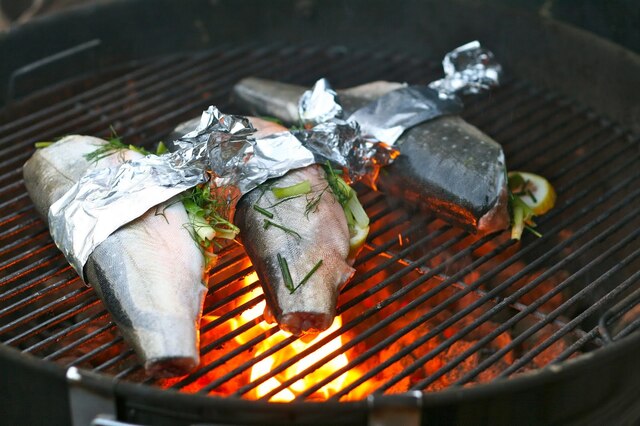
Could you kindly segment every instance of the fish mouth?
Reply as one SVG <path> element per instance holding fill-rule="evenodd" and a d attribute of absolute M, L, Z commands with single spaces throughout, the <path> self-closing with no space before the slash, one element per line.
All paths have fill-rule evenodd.
<path fill-rule="evenodd" d="M 278 320 L 280 328 L 294 335 L 299 336 L 309 335 L 314 337 L 319 333 L 329 328 L 333 322 L 335 316 L 324 313 L 308 312 L 291 312 L 282 315 L 279 322 Z"/>
<path fill-rule="evenodd" d="M 178 356 L 174 357 L 168 357 L 150 360 L 145 363 L 145 368 L 148 374 L 158 378 L 167 378 L 186 375 L 198 366 L 198 360 L 187 356 Z"/>

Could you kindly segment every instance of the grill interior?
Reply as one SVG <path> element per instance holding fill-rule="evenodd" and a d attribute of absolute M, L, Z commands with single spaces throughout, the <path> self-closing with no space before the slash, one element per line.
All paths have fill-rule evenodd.
<path fill-rule="evenodd" d="M 228 98 L 232 85 L 244 76 L 259 76 L 308 86 L 324 75 L 339 89 L 379 79 L 424 84 L 441 76 L 440 59 L 373 50 L 354 50 L 331 45 L 224 45 L 199 54 L 162 57 L 108 69 L 101 73 L 51 86 L 5 110 L 0 135 L 0 341 L 7 345 L 65 367 L 77 366 L 123 380 L 207 395 L 255 399 L 256 387 L 341 335 L 342 344 L 259 398 L 265 401 L 344 353 L 349 363 L 294 394 L 297 401 L 316 400 L 320 389 L 349 371 L 352 377 L 328 397 L 337 401 L 361 399 L 369 395 L 417 390 L 433 391 L 491 381 L 558 363 L 609 344 L 639 329 L 640 317 L 636 315 L 640 301 L 639 214 L 638 137 L 568 98 L 512 77 L 490 94 L 467 98 L 464 118 L 504 145 L 508 168 L 544 174 L 554 185 L 558 194 L 557 208 L 538 220 L 540 239 L 528 234 L 517 244 L 504 233 L 478 238 L 391 198 L 359 186 L 358 193 L 372 221 L 370 237 L 356 264 L 358 272 L 340 295 L 338 311 L 343 325 L 304 351 L 281 357 L 282 364 L 258 380 L 249 380 L 251 366 L 272 354 L 281 354 L 298 339 L 285 337 L 261 353 L 255 347 L 274 336 L 277 326 L 261 328 L 259 319 L 243 320 L 239 314 L 263 301 L 253 270 L 240 245 L 228 248 L 211 279 L 201 330 L 202 365 L 196 372 L 177 380 L 158 380 L 146 377 L 132 350 L 126 345 L 92 289 L 83 285 L 52 242 L 44 222 L 37 216 L 21 181 L 21 166 L 33 152 L 33 143 L 75 133 L 108 137 L 111 125 L 126 142 L 151 147 L 181 122 L 199 115 L 211 103 L 225 112 L 238 113 Z"/>

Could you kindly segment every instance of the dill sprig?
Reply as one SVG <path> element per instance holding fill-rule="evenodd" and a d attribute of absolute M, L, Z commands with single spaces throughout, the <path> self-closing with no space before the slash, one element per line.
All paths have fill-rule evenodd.
<path fill-rule="evenodd" d="M 335 170 L 328 162 L 324 167 L 326 174 L 327 180 L 329 187 L 336 198 L 340 204 L 344 207 L 348 202 L 353 195 L 353 191 L 346 183 L 338 174 L 339 171 Z"/>
<path fill-rule="evenodd" d="M 127 145 L 123 143 L 122 138 L 118 135 L 113 126 L 110 127 L 111 135 L 105 144 L 100 146 L 95 150 L 85 155 L 86 159 L 91 162 L 96 162 L 111 155 L 115 152 L 125 149 L 128 149 L 139 153 L 146 156 L 153 153 L 142 147 L 139 147 L 131 144 Z M 163 149 L 166 153 L 166 148 L 162 142 L 158 145 L 158 151 Z M 161 154 L 155 153 L 159 155 Z"/>

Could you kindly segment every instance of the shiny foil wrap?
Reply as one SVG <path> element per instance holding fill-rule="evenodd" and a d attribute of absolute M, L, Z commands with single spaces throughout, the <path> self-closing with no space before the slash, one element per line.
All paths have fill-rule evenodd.
<path fill-rule="evenodd" d="M 482 47 L 478 41 L 472 41 L 448 53 L 443 60 L 443 66 L 445 77 L 429 84 L 429 87 L 439 92 L 442 96 L 450 97 L 456 94 L 477 94 L 495 87 L 499 86 L 502 72 L 502 67 L 496 60 L 492 52 Z"/>
<path fill-rule="evenodd" d="M 305 123 L 319 124 L 341 116 L 342 114 L 342 107 L 337 101 L 337 94 L 332 88 L 327 79 L 323 78 L 315 83 L 312 89 L 305 92 L 300 98 L 298 108 L 300 120 Z"/>
<path fill-rule="evenodd" d="M 393 145 L 406 129 L 442 115 L 461 113 L 463 105 L 459 97 L 441 97 L 438 92 L 428 87 L 414 86 L 409 86 L 392 91 L 354 112 L 347 120 L 359 123 L 365 138 L 374 138 L 389 145 Z"/>
<path fill-rule="evenodd" d="M 151 155 L 125 162 L 117 166 L 91 170 L 86 174 L 50 208 L 48 217 L 51 234 L 55 242 L 79 275 L 83 277 L 83 268 L 92 251 L 115 230 L 139 217 L 148 210 L 195 186 L 212 178 L 216 185 L 234 186 L 242 195 L 268 179 L 284 175 L 289 170 L 313 164 L 315 160 L 312 152 L 304 147 L 298 139 L 288 132 L 280 133 L 257 139 L 252 136 L 255 130 L 246 118 L 222 114 L 216 107 L 210 107 L 203 114 L 198 127 L 173 143 L 178 148 L 175 152 L 159 156 Z"/>
<path fill-rule="evenodd" d="M 393 146 L 405 130 L 424 122 L 443 115 L 457 114 L 462 111 L 463 103 L 457 94 L 475 94 L 498 85 L 502 70 L 491 52 L 481 47 L 479 41 L 473 41 L 457 48 L 446 55 L 443 61 L 445 77 L 432 83 L 428 86 L 405 86 L 384 95 L 356 111 L 344 121 L 340 117 L 342 110 L 336 93 L 325 79 L 319 80 L 310 91 L 305 92 L 299 103 L 300 119 L 306 125 L 316 125 L 307 131 L 308 135 L 301 135 L 304 131 L 295 132 L 307 144 L 312 143 L 312 147 L 322 145 L 322 137 L 328 142 L 321 152 L 323 156 L 350 170 L 352 177 L 364 176 L 372 167 L 369 163 L 374 160 L 378 166 L 383 166 L 394 159 Z M 349 134 L 348 138 L 343 137 L 345 123 L 352 123 L 354 129 L 359 128 L 360 135 Z M 348 155 L 343 143 L 356 148 Z M 354 144 L 351 139 L 359 139 L 363 141 Z M 330 134 L 332 128 L 334 135 Z"/>

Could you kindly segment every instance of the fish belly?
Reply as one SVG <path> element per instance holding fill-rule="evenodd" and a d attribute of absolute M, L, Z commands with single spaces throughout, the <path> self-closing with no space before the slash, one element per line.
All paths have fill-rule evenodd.
<path fill-rule="evenodd" d="M 236 224 L 240 227 L 243 244 L 253 263 L 262 285 L 267 302 L 266 319 L 273 318 L 281 328 L 295 335 L 314 334 L 326 329 L 331 325 L 335 316 L 338 293 L 355 271 L 347 262 L 349 251 L 349 232 L 344 213 L 341 206 L 327 187 L 325 172 L 320 166 L 313 165 L 292 171 L 270 184 L 279 187 L 287 187 L 308 179 L 311 184 L 311 193 L 288 199 L 283 202 L 275 197 L 270 189 L 262 187 L 254 189 L 240 200 L 236 213 Z M 290 273 L 292 286 L 287 284 L 278 256 L 286 260 Z M 255 204 L 273 214 L 273 218 L 268 218 L 254 209 Z M 265 228 L 265 220 L 284 226 L 288 231 L 272 225 Z M 321 198 L 309 212 L 309 207 L 316 197 Z M 316 271 L 309 275 L 316 265 L 321 262 Z M 300 285 L 307 275 L 307 281 Z"/>
<path fill-rule="evenodd" d="M 120 331 L 136 352 L 150 374 L 165 377 L 185 374 L 199 364 L 199 326 L 206 289 L 202 282 L 203 258 L 185 226 L 189 218 L 180 203 L 167 203 L 153 208 L 139 218 L 117 230 L 98 246 L 90 256 L 84 270 L 86 280 L 96 291 L 111 314 Z M 125 160 L 127 155 L 138 155 L 130 151 L 114 154 L 96 163 L 88 162 L 84 156 L 106 142 L 96 138 L 74 135 L 36 152 L 23 167 L 25 184 L 38 212 L 46 218 L 49 207 L 68 190 L 90 167 L 104 167 L 117 164 Z"/>

